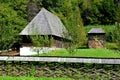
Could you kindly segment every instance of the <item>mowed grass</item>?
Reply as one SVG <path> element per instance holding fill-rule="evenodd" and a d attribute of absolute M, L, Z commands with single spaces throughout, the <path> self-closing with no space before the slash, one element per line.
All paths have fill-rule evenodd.
<path fill-rule="evenodd" d="M 55 56 L 68 57 L 87 57 L 100 58 L 120 58 L 120 52 L 115 51 L 107 49 L 76 49 L 73 53 L 69 53 L 69 51 L 68 51 L 64 49 L 65 50 L 57 50 L 47 53 L 40 54 L 39 56 Z"/>
<path fill-rule="evenodd" d="M 0 80 L 73 80 L 75 79 L 67 78 L 53 78 L 43 77 L 39 78 L 35 77 L 16 77 L 4 76 L 0 76 Z M 89 79 L 76 79 L 79 80 L 91 80 Z"/>

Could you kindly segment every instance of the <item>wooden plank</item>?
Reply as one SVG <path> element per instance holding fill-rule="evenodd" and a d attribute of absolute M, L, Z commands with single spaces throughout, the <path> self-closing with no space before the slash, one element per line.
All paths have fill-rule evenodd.
<path fill-rule="evenodd" d="M 9 58 L 6 56 L 4 57 L 0 57 L 0 61 L 5 61 Z"/>
<path fill-rule="evenodd" d="M 92 63 L 105 64 L 120 64 L 120 59 L 100 59 L 94 58 L 96 59 L 92 58 L 69 58 L 55 57 L 21 57 L 17 56 L 11 57 L 6 57 L 2 56 L 4 57 L 0 56 L 0 61 L 30 61 L 43 62 L 65 62 L 78 63 Z"/>

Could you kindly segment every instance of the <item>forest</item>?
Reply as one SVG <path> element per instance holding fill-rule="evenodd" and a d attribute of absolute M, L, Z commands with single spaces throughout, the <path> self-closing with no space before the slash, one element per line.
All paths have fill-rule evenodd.
<path fill-rule="evenodd" d="M 118 44 L 120 46 L 120 24 L 120 0 L 0 0 L 0 50 L 3 50 L 8 49 L 12 47 L 16 44 L 20 44 L 22 39 L 23 38 L 19 36 L 19 34 L 23 29 L 35 16 L 40 10 L 43 7 L 55 14 L 60 18 L 65 26 L 68 30 L 70 35 L 71 35 L 74 40 L 74 44 L 76 44 L 80 46 L 86 45 L 87 43 L 86 32 L 86 28 L 90 26 L 88 25 L 111 25 L 114 27 L 108 26 L 106 26 L 107 31 L 107 42 L 114 42 Z M 108 29 L 113 28 L 110 30 Z"/>

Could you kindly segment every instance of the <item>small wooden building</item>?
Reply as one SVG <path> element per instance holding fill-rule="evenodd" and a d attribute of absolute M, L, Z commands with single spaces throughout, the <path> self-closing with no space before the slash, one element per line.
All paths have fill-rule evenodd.
<path fill-rule="evenodd" d="M 59 18 L 55 15 L 44 8 L 42 8 L 40 12 L 34 17 L 36 18 L 32 18 L 34 19 L 23 29 L 23 31 L 19 34 L 24 37 L 23 40 L 24 38 L 23 43 L 26 44 L 30 44 L 30 42 L 26 36 L 31 36 L 35 35 L 46 36 L 46 35 L 48 36 L 52 36 L 54 40 L 53 43 L 52 47 L 53 46 L 56 47 L 61 48 L 65 47 L 65 45 L 63 41 L 67 41 L 66 42 L 70 40 L 70 37 L 68 37 L 68 32 L 63 24 Z M 44 45 L 43 47 L 45 47 Z"/>
<path fill-rule="evenodd" d="M 105 31 L 101 28 L 92 28 L 88 33 L 88 47 L 91 48 L 105 48 L 105 43 L 104 45 L 105 39 Z"/>

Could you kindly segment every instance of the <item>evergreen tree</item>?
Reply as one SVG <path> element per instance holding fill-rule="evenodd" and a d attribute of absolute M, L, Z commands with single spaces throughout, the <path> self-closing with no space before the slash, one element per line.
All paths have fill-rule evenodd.
<path fill-rule="evenodd" d="M 4 2 L 4 1 L 0 3 L 0 45 L 1 43 L 0 48 L 0 50 L 4 50 L 12 48 L 12 47 L 15 43 L 19 43 L 20 41 L 20 37 L 17 36 L 22 29 L 26 23 L 26 21 L 23 17 L 19 16 L 21 14 L 17 14 L 20 12 L 16 12 L 18 11 L 11 5 L 12 3 L 12 0 L 11 1 L 11 2 L 7 1 L 9 2 Z"/>
<path fill-rule="evenodd" d="M 120 1 L 118 0 L 115 1 L 116 7 L 116 17 L 115 15 L 116 19 L 116 20 L 119 24 L 120 22 Z"/>
<path fill-rule="evenodd" d="M 36 15 L 39 11 L 39 10 L 36 0 L 29 0 L 28 4 L 27 5 L 27 19 L 29 23 Z"/>
<path fill-rule="evenodd" d="M 73 41 L 72 46 L 74 45 L 74 47 L 79 47 L 85 43 L 86 39 L 85 33 L 83 25 L 83 22 L 81 16 L 80 10 L 77 2 L 79 0 L 64 0 L 63 3 L 59 9 L 58 16 L 61 18 L 64 23 L 66 27 L 69 32 L 69 34 L 72 38 Z"/>

